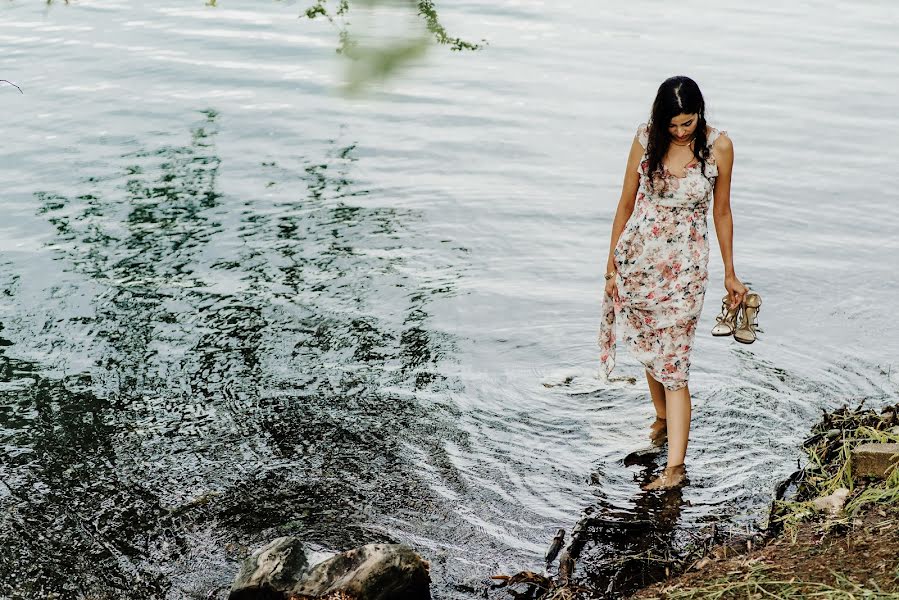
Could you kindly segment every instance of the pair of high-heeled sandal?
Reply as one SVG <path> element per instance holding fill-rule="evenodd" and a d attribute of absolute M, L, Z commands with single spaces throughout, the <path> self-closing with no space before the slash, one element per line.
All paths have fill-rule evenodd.
<path fill-rule="evenodd" d="M 712 330 L 712 336 L 733 336 L 736 341 L 747 344 L 753 343 L 757 338 L 757 334 L 759 330 L 757 317 L 762 303 L 760 295 L 754 292 L 748 292 L 744 297 L 743 301 L 735 307 L 731 308 L 729 295 L 723 298 L 721 312 L 717 318 L 717 323 Z"/>

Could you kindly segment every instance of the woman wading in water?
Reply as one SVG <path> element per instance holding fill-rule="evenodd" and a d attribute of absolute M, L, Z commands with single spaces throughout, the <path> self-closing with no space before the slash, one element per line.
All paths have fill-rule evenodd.
<path fill-rule="evenodd" d="M 621 196 L 613 223 L 607 267 L 602 321 L 599 334 L 601 366 L 607 377 L 615 365 L 616 320 L 622 338 L 634 357 L 644 365 L 649 389 L 657 417 L 650 434 L 654 441 L 668 440 L 668 464 L 662 474 L 643 489 L 662 489 L 684 484 L 686 452 L 691 418 L 691 402 L 688 386 L 690 355 L 707 285 L 709 248 L 706 218 L 710 202 L 714 198 L 712 212 L 725 272 L 725 284 L 732 311 L 741 305 L 748 290 L 735 274 L 732 257 L 733 224 L 729 200 L 734 147 L 726 134 L 706 124 L 704 99 L 697 84 L 689 77 L 679 76 L 666 79 L 658 89 L 649 122 L 638 127 L 629 155 Z"/>

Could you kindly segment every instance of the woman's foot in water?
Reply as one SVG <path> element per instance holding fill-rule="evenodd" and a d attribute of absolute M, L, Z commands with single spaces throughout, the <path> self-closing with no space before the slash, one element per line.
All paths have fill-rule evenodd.
<path fill-rule="evenodd" d="M 657 416 L 655 421 L 651 424 L 650 429 L 649 438 L 653 445 L 660 446 L 664 444 L 667 439 L 667 422 L 665 418 L 659 417 Z"/>
<path fill-rule="evenodd" d="M 642 487 L 643 491 L 663 490 L 676 488 L 686 484 L 686 472 L 684 464 L 672 466 L 666 467 L 660 476 Z"/>

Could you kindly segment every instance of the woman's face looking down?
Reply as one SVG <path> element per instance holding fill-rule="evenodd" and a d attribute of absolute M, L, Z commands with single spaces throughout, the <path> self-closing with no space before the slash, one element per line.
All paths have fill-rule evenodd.
<path fill-rule="evenodd" d="M 698 113 L 681 114 L 672 118 L 669 124 L 668 130 L 673 140 L 679 143 L 686 143 L 693 137 L 698 121 Z"/>

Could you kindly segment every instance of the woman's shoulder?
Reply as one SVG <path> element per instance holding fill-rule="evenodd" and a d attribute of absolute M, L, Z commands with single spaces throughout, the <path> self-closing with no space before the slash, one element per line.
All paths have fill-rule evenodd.
<path fill-rule="evenodd" d="M 733 160 L 733 144 L 726 130 L 720 130 L 714 127 L 709 126 L 708 130 L 708 146 L 710 150 L 710 162 L 713 166 L 713 175 L 717 177 L 719 164 L 732 164 Z"/>
<path fill-rule="evenodd" d="M 638 125 L 635 136 L 638 141 L 643 147 L 644 149 L 647 147 L 649 134 L 648 129 L 648 123 L 644 122 Z"/>
<path fill-rule="evenodd" d="M 707 144 L 714 150 L 722 150 L 726 152 L 732 150 L 733 146 L 727 130 L 721 130 L 711 125 L 707 124 Z"/>

